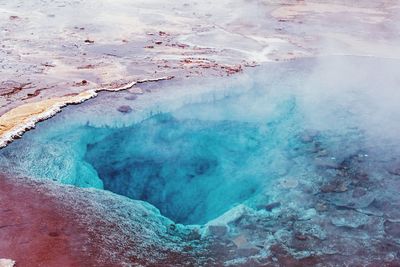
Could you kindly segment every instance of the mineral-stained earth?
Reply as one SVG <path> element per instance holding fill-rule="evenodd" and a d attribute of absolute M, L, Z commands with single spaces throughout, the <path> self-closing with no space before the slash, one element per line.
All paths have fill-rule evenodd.
<path fill-rule="evenodd" d="M 398 105 L 400 97 L 400 3 L 393 0 L 380 1 L 284 0 L 162 1 L 157 0 L 75 1 L 52 0 L 0 1 L 0 266 L 32 267 L 43 266 L 400 266 L 400 109 Z"/>

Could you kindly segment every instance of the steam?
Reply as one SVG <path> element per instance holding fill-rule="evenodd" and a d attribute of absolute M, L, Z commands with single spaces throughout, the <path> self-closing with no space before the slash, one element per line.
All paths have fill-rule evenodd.
<path fill-rule="evenodd" d="M 329 57 L 323 60 L 319 60 L 306 80 L 305 85 L 297 93 L 302 100 L 308 119 L 318 128 L 328 128 L 340 131 L 340 127 L 356 127 L 363 131 L 368 139 L 368 143 L 375 146 L 383 142 L 398 143 L 399 139 L 398 133 L 400 129 L 400 107 L 397 103 L 400 99 L 400 63 L 394 60 L 371 58 L 349 57 Z"/>

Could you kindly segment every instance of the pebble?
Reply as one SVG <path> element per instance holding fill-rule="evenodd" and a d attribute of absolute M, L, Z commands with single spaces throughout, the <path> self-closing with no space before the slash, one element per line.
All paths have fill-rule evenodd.
<path fill-rule="evenodd" d="M 190 240 L 199 240 L 201 239 L 201 235 L 198 229 L 194 229 L 189 233 L 188 238 Z"/>
<path fill-rule="evenodd" d="M 318 203 L 315 205 L 315 209 L 320 212 L 323 212 L 328 210 L 328 206 L 324 203 Z"/>
<path fill-rule="evenodd" d="M 129 95 L 131 96 L 126 96 L 125 99 L 128 100 L 133 100 L 137 99 L 137 96 L 135 95 Z"/>
<path fill-rule="evenodd" d="M 271 203 L 265 206 L 265 210 L 269 211 L 271 212 L 272 210 L 281 206 L 281 203 L 279 202 L 275 202 Z"/>
<path fill-rule="evenodd" d="M 347 185 L 343 182 L 339 181 L 333 181 L 329 183 L 324 185 L 320 187 L 321 192 L 326 193 L 330 193 L 335 192 L 337 193 L 346 192 L 348 189 Z"/>
<path fill-rule="evenodd" d="M 307 240 L 307 236 L 302 234 L 296 234 L 295 237 L 297 239 L 303 241 Z"/>
<path fill-rule="evenodd" d="M 314 208 L 310 208 L 310 209 L 305 210 L 302 214 L 299 219 L 302 220 L 309 220 L 316 216 L 317 214 L 316 210 Z"/>
<path fill-rule="evenodd" d="M 124 105 L 119 107 L 118 106 L 117 110 L 122 113 L 128 113 L 132 112 L 132 108 L 131 107 L 127 105 Z"/>
<path fill-rule="evenodd" d="M 361 213 L 350 211 L 341 211 L 341 212 L 331 218 L 331 223 L 334 225 L 338 227 L 342 227 L 357 228 L 370 222 L 370 217 L 367 215 Z"/>

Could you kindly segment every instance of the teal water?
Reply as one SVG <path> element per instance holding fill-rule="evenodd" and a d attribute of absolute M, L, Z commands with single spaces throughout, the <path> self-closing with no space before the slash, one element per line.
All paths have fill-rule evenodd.
<path fill-rule="evenodd" d="M 124 196 L 149 202 L 159 208 L 162 214 L 179 223 L 190 224 L 202 224 L 217 217 L 236 205 L 246 202 L 253 206 L 260 202 L 265 202 L 268 195 L 263 194 L 270 181 L 288 172 L 289 167 L 284 150 L 290 145 L 288 141 L 296 132 L 287 130 L 296 125 L 296 103 L 293 98 L 283 99 L 273 112 L 268 112 L 254 121 L 241 118 L 257 94 L 228 98 L 216 102 L 185 106 L 173 112 L 159 113 L 129 127 L 113 128 L 82 125 L 68 130 L 68 120 L 63 120 L 62 125 L 53 128 L 53 122 L 49 121 L 39 126 L 44 132 L 38 135 L 33 132 L 26 135 L 22 141 L 11 145 L 2 151 L 3 157 L 18 159 L 20 165 L 18 171 L 34 177 L 53 180 L 82 187 L 103 188 Z M 200 118 L 208 108 L 219 114 L 220 118 L 216 119 Z M 234 103 L 241 101 L 243 105 L 239 111 Z M 22 149 L 26 158 L 19 156 Z M 270 169 L 271 164 L 276 164 L 276 168 Z M 285 134 L 277 134 L 280 130 Z"/>
<path fill-rule="evenodd" d="M 294 102 L 289 100 L 281 105 L 281 114 L 262 123 L 225 120 L 211 121 L 192 118 L 180 118 L 173 113 L 159 114 L 148 119 L 137 125 L 119 130 L 110 130 L 106 138 L 99 141 L 88 144 L 84 160 L 96 170 L 106 189 L 131 198 L 145 200 L 159 208 L 161 213 L 179 223 L 190 224 L 203 224 L 233 207 L 259 195 L 270 180 L 287 170 L 276 169 L 271 170 L 267 167 L 278 159 L 276 149 L 287 147 L 287 135 L 276 135 L 277 131 L 293 121 L 295 109 Z M 267 129 L 270 124 L 275 124 L 271 130 Z M 185 109 L 177 111 L 187 113 Z M 212 105 L 222 104 L 218 102 Z"/>
<path fill-rule="evenodd" d="M 241 204 L 257 209 L 281 197 L 281 189 L 295 187 L 299 184 L 313 188 L 314 184 L 322 179 L 317 168 L 337 169 L 352 155 L 367 155 L 368 138 L 360 116 L 364 106 L 354 104 L 354 96 L 362 98 L 363 94 L 353 94 L 354 83 L 346 84 L 345 91 L 335 92 L 326 80 L 310 83 L 310 69 L 304 68 L 293 73 L 293 67 L 288 71 L 286 67 L 272 78 L 267 78 L 265 69 L 252 74 L 252 82 L 246 90 L 236 84 L 223 86 L 229 88 L 217 97 L 198 97 L 191 95 L 192 102 L 188 104 L 173 105 L 165 111 L 159 108 L 141 120 L 129 122 L 129 118 L 135 116 L 135 103 L 140 104 L 141 97 L 130 103 L 134 112 L 125 114 L 117 111 L 117 104 L 126 104 L 129 93 L 105 94 L 79 107 L 70 107 L 54 118 L 39 124 L 36 129 L 25 134 L 23 138 L 0 150 L 0 168 L 10 173 L 55 181 L 82 187 L 91 187 L 108 190 L 130 198 L 147 201 L 159 209 L 163 215 L 178 223 L 187 224 L 204 224 Z M 101 109 L 101 113 L 89 112 L 97 107 Z M 215 90 L 204 94 L 215 96 Z M 294 205 L 301 205 L 300 199 Z M 229 90 L 237 92 L 229 95 Z"/>

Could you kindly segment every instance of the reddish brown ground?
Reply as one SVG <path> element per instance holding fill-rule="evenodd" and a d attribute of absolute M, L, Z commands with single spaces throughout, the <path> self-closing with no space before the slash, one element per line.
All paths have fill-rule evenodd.
<path fill-rule="evenodd" d="M 12 183 L 6 178 L 0 175 L 0 258 L 6 258 L 16 260 L 16 267 L 27 267 L 44 266 L 48 267 L 73 266 L 95 266 L 92 257 L 87 257 L 88 253 L 78 250 L 88 237 L 83 228 L 74 219 L 74 215 L 64 208 L 59 205 L 51 198 L 40 193 L 33 188 Z"/>

